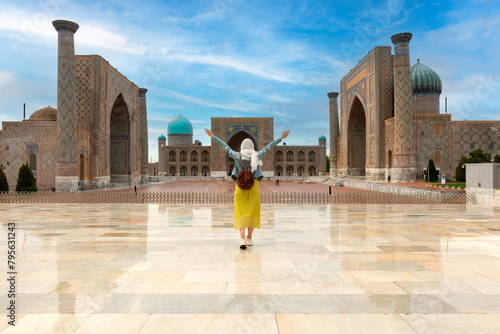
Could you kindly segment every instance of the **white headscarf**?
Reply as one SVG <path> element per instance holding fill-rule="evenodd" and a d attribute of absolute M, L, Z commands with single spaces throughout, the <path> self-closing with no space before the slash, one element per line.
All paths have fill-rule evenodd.
<path fill-rule="evenodd" d="M 241 146 L 240 153 L 246 157 L 247 159 L 249 158 L 251 162 L 251 171 L 254 172 L 256 171 L 258 166 L 262 166 L 263 165 L 262 161 L 258 158 L 257 153 L 254 149 L 254 145 L 252 141 L 248 138 L 245 138 L 241 144 Z"/>

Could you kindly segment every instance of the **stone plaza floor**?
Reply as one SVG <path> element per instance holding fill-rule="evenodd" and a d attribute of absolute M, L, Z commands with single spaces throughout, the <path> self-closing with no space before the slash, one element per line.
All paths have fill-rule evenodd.
<path fill-rule="evenodd" d="M 202 206 L 139 204 L 90 205 L 54 204 L 1 204 L 0 209 L 2 228 L 0 234 L 0 258 L 7 278 L 8 222 L 15 222 L 16 327 L 9 326 L 5 312 L 12 298 L 8 297 L 9 281 L 0 282 L 1 331 L 7 333 L 356 333 L 500 333 L 500 208 L 458 205 L 263 205 L 261 229 L 255 232 L 254 246 L 239 250 L 239 235 L 232 227 L 233 205 Z"/>

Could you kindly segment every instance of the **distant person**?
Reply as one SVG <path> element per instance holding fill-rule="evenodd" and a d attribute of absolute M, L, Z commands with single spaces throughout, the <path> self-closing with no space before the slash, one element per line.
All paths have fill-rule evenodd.
<path fill-rule="evenodd" d="M 253 174 L 254 180 L 254 184 L 250 190 L 243 190 L 236 183 L 234 198 L 234 229 L 239 229 L 240 233 L 240 248 L 245 250 L 247 246 L 253 246 L 252 239 L 254 228 L 260 228 L 260 195 L 259 182 L 263 177 L 260 166 L 263 164 L 261 160 L 270 150 L 290 134 L 289 130 L 283 132 L 279 139 L 275 140 L 258 152 L 255 151 L 253 142 L 247 138 L 241 143 L 240 153 L 233 150 L 223 141 L 212 134 L 211 130 L 205 129 L 205 131 L 216 143 L 222 147 L 235 162 L 231 177 L 235 182 L 239 172 L 243 169 L 242 162 L 249 170 Z M 245 240 L 245 228 L 249 230 Z"/>

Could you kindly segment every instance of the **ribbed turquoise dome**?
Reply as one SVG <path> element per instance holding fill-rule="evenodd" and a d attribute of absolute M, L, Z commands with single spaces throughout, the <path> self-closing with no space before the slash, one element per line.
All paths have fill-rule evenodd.
<path fill-rule="evenodd" d="M 168 134 L 188 134 L 192 135 L 193 133 L 193 127 L 190 121 L 186 118 L 180 114 L 177 117 L 168 124 Z"/>
<path fill-rule="evenodd" d="M 159 142 L 161 140 L 166 140 L 166 138 L 162 133 L 158 138 Z"/>
<path fill-rule="evenodd" d="M 323 135 L 321 135 L 318 139 L 318 141 L 325 141 L 328 139 Z"/>
<path fill-rule="evenodd" d="M 428 67 L 422 64 L 417 59 L 417 63 L 411 67 L 411 78 L 412 84 L 413 94 L 441 94 L 442 90 L 442 83 L 440 78 L 437 73 Z"/>

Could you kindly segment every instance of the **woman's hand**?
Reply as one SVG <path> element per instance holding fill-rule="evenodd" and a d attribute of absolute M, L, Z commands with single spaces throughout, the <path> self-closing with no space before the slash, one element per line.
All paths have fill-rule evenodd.
<path fill-rule="evenodd" d="M 285 132 L 284 130 L 280 138 L 282 140 L 284 139 L 289 135 L 290 131 L 291 130 L 286 130 Z"/>
<path fill-rule="evenodd" d="M 205 128 L 205 130 L 206 134 L 210 136 L 212 139 L 214 136 L 210 129 Z"/>

